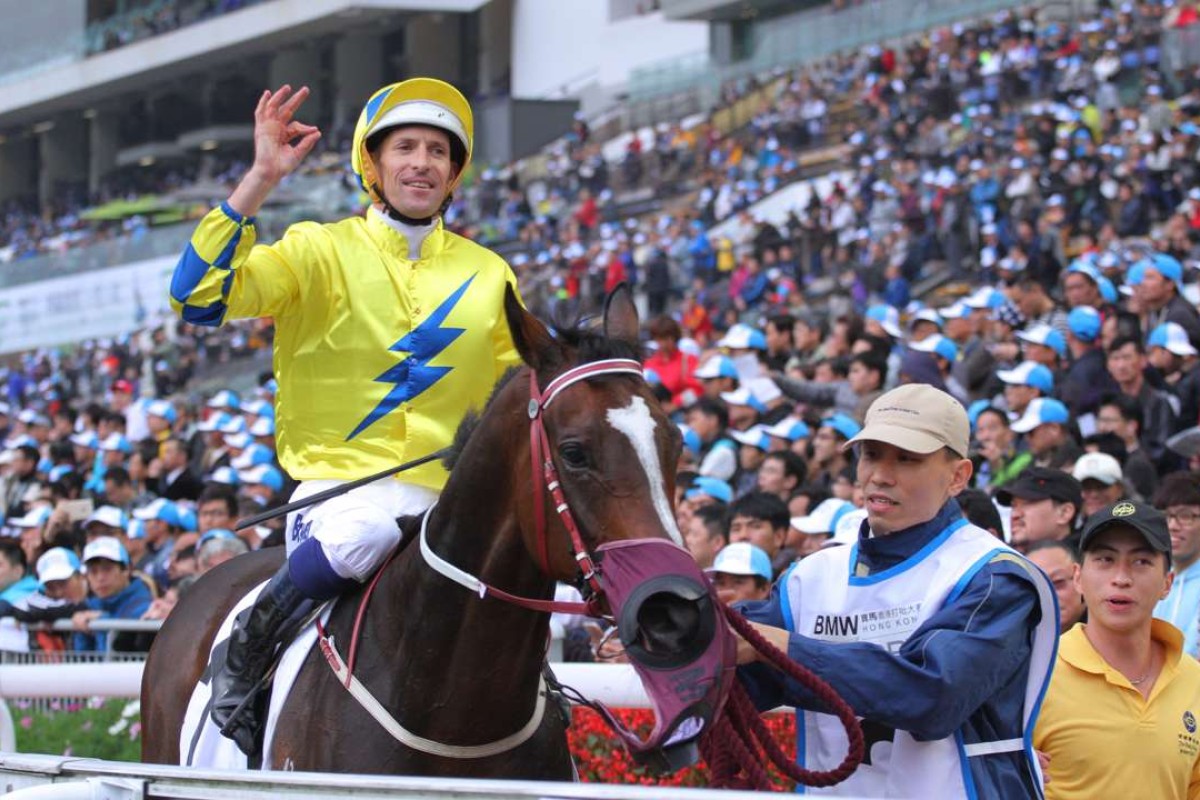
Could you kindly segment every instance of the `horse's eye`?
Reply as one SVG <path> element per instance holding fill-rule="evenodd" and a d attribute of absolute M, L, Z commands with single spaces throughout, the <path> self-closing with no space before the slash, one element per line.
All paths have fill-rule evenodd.
<path fill-rule="evenodd" d="M 566 466 L 575 469 L 585 469 L 589 464 L 588 454 L 585 448 L 577 442 L 568 442 L 563 444 L 559 448 L 559 454 Z"/>

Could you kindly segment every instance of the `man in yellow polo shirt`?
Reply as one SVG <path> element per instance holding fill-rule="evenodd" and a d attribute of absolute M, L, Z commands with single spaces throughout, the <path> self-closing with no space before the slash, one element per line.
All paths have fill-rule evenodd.
<path fill-rule="evenodd" d="M 1087 522 L 1080 541 L 1081 563 L 1074 568 L 1074 583 L 1088 605 L 1088 623 L 1078 624 L 1061 637 L 1055 669 L 1034 734 L 1034 747 L 1048 758 L 1046 797 L 1065 800 L 1127 797 L 1164 799 L 1200 798 L 1200 664 L 1182 653 L 1183 635 L 1174 626 L 1152 617 L 1155 604 L 1168 594 L 1172 582 L 1170 537 L 1164 515 L 1149 505 L 1121 502 L 1095 513 Z"/>

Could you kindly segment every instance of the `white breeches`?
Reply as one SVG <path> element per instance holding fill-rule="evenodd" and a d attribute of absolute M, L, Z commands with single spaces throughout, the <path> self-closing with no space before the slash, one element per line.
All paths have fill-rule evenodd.
<path fill-rule="evenodd" d="M 385 478 L 307 508 L 290 513 L 287 518 L 286 547 L 289 558 L 298 545 L 310 537 L 319 541 L 326 557 L 334 570 L 340 577 L 362 581 L 372 574 L 399 542 L 400 532 L 396 522 L 397 517 L 420 514 L 429 508 L 440 496 L 434 490 L 389 478 Z M 289 500 L 296 501 L 347 482 L 336 480 L 312 480 L 300 483 Z"/>

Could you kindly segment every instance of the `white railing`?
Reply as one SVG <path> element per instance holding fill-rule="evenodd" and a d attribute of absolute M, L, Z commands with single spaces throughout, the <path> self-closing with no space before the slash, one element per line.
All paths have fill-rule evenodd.
<path fill-rule="evenodd" d="M 144 661 L 65 664 L 0 664 L 0 751 L 12 752 L 16 750 L 16 734 L 6 701 L 12 698 L 107 697 L 140 697 Z M 619 664 L 552 663 L 551 668 L 560 682 L 577 690 L 584 696 L 617 708 L 649 708 L 650 704 L 641 682 L 631 666 Z"/>
<path fill-rule="evenodd" d="M 247 797 L 277 800 L 282 796 L 311 800 L 337 796 L 362 800 L 406 798 L 428 800 L 537 800 L 554 797 L 563 800 L 761 800 L 763 795 L 749 792 L 553 782 L 319 774 L 298 772 L 234 772 L 46 756 L 24 756 L 0 753 L 0 787 L 7 787 L 9 800 L 85 800 L 143 800 L 147 798 L 203 798 L 207 800 L 242 800 Z"/>
<path fill-rule="evenodd" d="M 334 775 L 294 772 L 236 772 L 15 753 L 15 736 L 5 699 L 15 697 L 57 697 L 65 695 L 136 697 L 140 692 L 143 663 L 0 665 L 0 788 L 10 800 L 185 800 L 196 797 L 206 800 L 278 800 L 282 796 L 304 800 L 335 796 L 366 800 L 386 798 L 408 800 L 532 800 L 543 798 L 615 800 L 749 800 L 763 797 L 759 793 L 613 785 L 463 779 Z M 649 701 L 632 666 L 617 664 L 552 663 L 556 677 L 585 696 L 619 708 L 649 708 Z"/>
<path fill-rule="evenodd" d="M 89 621 L 89 632 L 158 632 L 166 620 L 106 619 L 102 618 Z M 56 632 L 71 633 L 78 632 L 71 619 L 62 619 L 49 623 L 35 623 L 21 626 L 29 630 L 52 630 Z M 563 630 L 555 621 L 551 622 L 551 644 L 549 653 L 551 661 L 561 658 Z M 107 649 L 103 652 L 105 660 L 111 659 L 114 653 L 113 646 L 115 638 L 111 636 L 106 639 Z M 126 657 L 133 654 L 121 653 Z"/>

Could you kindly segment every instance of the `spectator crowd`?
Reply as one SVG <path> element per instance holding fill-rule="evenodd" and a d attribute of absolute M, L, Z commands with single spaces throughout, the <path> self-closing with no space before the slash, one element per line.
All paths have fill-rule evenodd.
<path fill-rule="evenodd" d="M 648 311 L 644 328 L 646 380 L 683 435 L 674 508 L 687 546 L 727 602 L 764 599 L 790 565 L 824 549 L 856 543 L 866 516 L 853 450 L 842 447 L 859 432 L 873 400 L 899 384 L 929 384 L 954 396 L 968 411 L 973 477 L 958 501 L 967 519 L 1026 554 L 1054 582 L 1064 634 L 1089 617 L 1086 595 L 1076 582 L 1086 521 L 1128 502 L 1140 515 L 1161 511 L 1173 576 L 1152 616 L 1179 629 L 1183 655 L 1200 658 L 1200 70 L 1173 62 L 1170 34 L 1197 25 L 1197 2 L 1101 3 L 1095 15 L 1072 24 L 1042 19 L 1036 8 L 940 29 L 900 46 L 881 45 L 726 89 L 726 101 L 757 95 L 762 107 L 744 131 L 723 133 L 709 120 L 680 121 L 634 135 L 614 159 L 583 122 L 543 157 L 544 173 L 527 181 L 518 166 L 480 171 L 446 218 L 481 241 L 506 242 L 527 303 L 542 315 L 586 315 L 620 282 L 632 283 Z M 269 342 L 269 328 L 257 326 L 227 334 L 158 329 L 131 340 L 88 344 L 72 354 L 32 353 L 7 368 L 0 411 L 0 615 L 26 624 L 71 618 L 71 635 L 31 627 L 0 629 L 6 649 L 140 649 L 150 637 L 92 630 L 97 618 L 163 618 L 198 575 L 230 557 L 279 542 L 279 520 L 235 533 L 235 520 L 282 503 L 293 484 L 274 459 L 273 380 L 264 374 L 254 395 L 189 395 L 190 373 L 203 353 L 243 351 Z M 808 178 L 805 155 L 833 143 L 839 166 L 779 220 L 756 215 L 754 203 Z M 567 620 L 567 658 L 621 659 L 620 640 L 597 628 Z M 622 195 L 646 184 L 686 199 L 639 217 L 622 217 Z"/>

